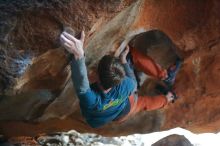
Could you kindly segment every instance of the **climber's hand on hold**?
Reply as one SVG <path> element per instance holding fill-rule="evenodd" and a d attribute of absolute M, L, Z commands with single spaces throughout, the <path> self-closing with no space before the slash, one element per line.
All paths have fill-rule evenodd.
<path fill-rule="evenodd" d="M 129 53 L 130 48 L 128 47 L 130 46 L 126 46 L 126 49 L 121 53 L 120 58 L 122 64 L 126 64 L 127 62 L 126 58 L 128 53 Z"/>
<path fill-rule="evenodd" d="M 79 39 L 77 39 L 72 35 L 64 31 L 60 36 L 61 43 L 69 53 L 74 54 L 74 56 L 76 60 L 81 59 L 84 55 L 83 45 L 85 37 L 85 34 L 83 30 L 81 33 L 81 38 Z"/>

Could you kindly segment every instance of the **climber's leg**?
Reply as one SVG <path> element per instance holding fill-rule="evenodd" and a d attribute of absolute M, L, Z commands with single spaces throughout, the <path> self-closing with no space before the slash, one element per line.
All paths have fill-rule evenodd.
<path fill-rule="evenodd" d="M 135 69 L 136 68 L 148 75 L 154 77 L 158 79 L 165 79 L 167 76 L 167 71 L 164 69 L 163 69 L 157 64 L 153 61 L 153 59 L 148 56 L 147 55 L 140 52 L 136 49 L 135 48 L 131 48 L 130 51 L 131 51 L 132 59 Z"/>
<path fill-rule="evenodd" d="M 135 68 L 139 69 L 139 70 L 144 72 L 146 74 L 156 78 L 164 81 L 164 82 L 168 87 L 172 87 L 173 84 L 175 80 L 177 74 L 180 69 L 180 68 L 182 64 L 182 60 L 179 58 L 176 59 L 175 64 L 171 66 L 166 70 L 167 69 L 162 69 L 159 64 L 155 63 L 154 60 L 145 54 L 141 53 L 141 52 L 134 48 L 131 48 L 131 54 L 133 63 Z"/>
<path fill-rule="evenodd" d="M 166 96 L 161 94 L 161 95 L 156 96 L 152 97 L 146 96 L 139 96 L 138 99 L 135 99 L 135 96 L 131 96 L 129 97 L 131 108 L 130 107 L 130 112 L 124 117 L 118 120 L 118 122 L 121 122 L 125 121 L 125 120 L 139 112 L 144 111 L 149 111 L 159 109 L 164 107 L 168 102 Z"/>
<path fill-rule="evenodd" d="M 141 111 L 145 111 L 143 110 L 149 111 L 159 109 L 163 107 L 167 104 L 167 100 L 166 96 L 161 94 L 161 95 L 156 96 L 152 97 L 146 96 L 139 96 L 137 101 L 136 106 L 132 107 L 131 108 L 131 114 L 133 115 Z"/>

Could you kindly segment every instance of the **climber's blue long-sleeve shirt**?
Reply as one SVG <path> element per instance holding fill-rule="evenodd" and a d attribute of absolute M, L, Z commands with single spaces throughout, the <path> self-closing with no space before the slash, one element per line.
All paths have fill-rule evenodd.
<path fill-rule="evenodd" d="M 128 64 L 124 64 L 124 68 L 126 73 L 126 77 L 124 78 L 120 84 L 114 87 L 107 93 L 105 93 L 99 88 L 97 83 L 93 84 L 90 86 L 89 84 L 85 62 L 85 58 L 84 58 L 77 60 L 73 59 L 71 62 L 72 79 L 74 84 L 74 86 L 80 101 L 80 105 L 81 111 L 87 122 L 91 127 L 96 128 L 101 126 L 123 115 L 126 115 L 130 110 L 130 105 L 128 97 L 136 90 L 136 81 L 134 75 L 133 70 L 131 70 Z"/>

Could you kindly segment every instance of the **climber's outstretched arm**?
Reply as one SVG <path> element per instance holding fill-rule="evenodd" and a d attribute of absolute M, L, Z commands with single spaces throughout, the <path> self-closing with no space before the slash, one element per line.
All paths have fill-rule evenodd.
<path fill-rule="evenodd" d="M 65 47 L 68 52 L 74 55 L 74 56 L 70 64 L 71 65 L 72 77 L 73 82 L 77 93 L 78 95 L 84 93 L 90 89 L 89 84 L 87 73 L 87 69 L 86 69 L 84 53 L 83 46 L 85 35 L 83 31 L 82 30 L 81 39 L 79 39 L 79 40 L 70 34 L 66 32 L 63 32 L 60 37 L 62 45 Z"/>

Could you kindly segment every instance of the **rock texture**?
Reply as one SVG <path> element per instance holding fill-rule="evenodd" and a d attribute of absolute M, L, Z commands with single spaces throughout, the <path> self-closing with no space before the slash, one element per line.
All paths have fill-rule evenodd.
<path fill-rule="evenodd" d="M 72 131 L 64 132 L 60 132 L 48 134 L 41 135 L 33 137 L 23 137 L 21 136 L 7 139 L 3 137 L 0 140 L 0 144 L 7 146 L 22 145 L 46 146 L 48 145 L 59 146 L 83 146 L 87 145 L 92 146 L 101 146 L 105 145 L 118 146 L 144 146 L 142 145 L 150 146 L 151 144 L 144 140 L 144 136 L 138 135 L 130 135 L 126 137 L 125 136 L 119 137 L 104 137 L 100 135 L 87 133 L 79 133 L 74 130 L 70 130 Z M 161 139 L 152 145 L 153 146 L 193 146 L 188 139 L 187 139 L 183 136 L 174 134 Z"/>
<path fill-rule="evenodd" d="M 33 137 L 27 136 L 22 136 L 12 137 L 8 138 L 0 135 L 0 145 L 6 146 L 17 145 L 51 145 L 56 146 L 60 145 L 64 146 L 68 145 L 72 146 L 73 145 L 82 145 L 101 146 L 105 145 L 118 146 L 118 145 L 123 146 L 150 146 L 155 144 L 166 146 L 173 146 L 178 145 L 176 146 L 191 145 L 205 145 L 218 146 L 220 139 L 219 140 L 220 133 L 216 134 L 212 133 L 194 134 L 184 129 L 179 128 L 175 128 L 167 131 L 156 132 L 148 134 L 136 134 L 124 136 L 116 137 L 105 137 L 97 134 L 87 133 L 83 133 L 77 132 L 73 130 L 66 132 L 59 132 L 43 134 L 37 135 Z"/>
<path fill-rule="evenodd" d="M 0 133 L 10 136 L 21 135 L 35 135 L 40 133 L 75 129 L 82 132 L 94 132 L 107 135 L 124 135 L 134 133 L 144 133 L 177 127 L 183 127 L 191 130 L 195 132 L 212 132 L 219 131 L 220 115 L 219 99 L 220 93 L 219 86 L 220 88 L 220 56 L 219 51 L 220 43 L 220 16 L 219 12 L 220 4 L 218 0 L 187 1 L 175 0 L 141 0 L 133 2 L 129 1 L 86 1 L 82 0 L 70 1 L 39 1 L 24 2 L 10 1 L 0 2 L 0 9 L 1 13 L 0 22 L 0 55 L 1 59 L 0 84 L 1 93 L 0 97 Z M 64 51 L 59 45 L 58 37 L 64 26 L 72 26 L 78 32 L 84 27 L 87 35 L 85 49 L 87 58 L 86 62 L 89 69 L 89 74 L 92 74 L 99 59 L 106 53 L 114 53 L 117 57 L 127 43 L 132 43 L 140 50 L 146 46 L 151 48 L 148 54 L 164 67 L 167 67 L 174 58 L 176 53 L 180 55 L 184 59 L 184 63 L 175 83 L 175 89 L 177 93 L 181 98 L 174 104 L 169 105 L 163 110 L 141 113 L 122 124 L 117 124 L 113 123 L 99 129 L 93 129 L 88 127 L 81 116 L 78 105 L 77 96 L 76 98 L 70 78 L 70 73 L 67 56 Z M 15 68 L 13 64 L 17 65 L 20 70 L 12 70 Z"/>

